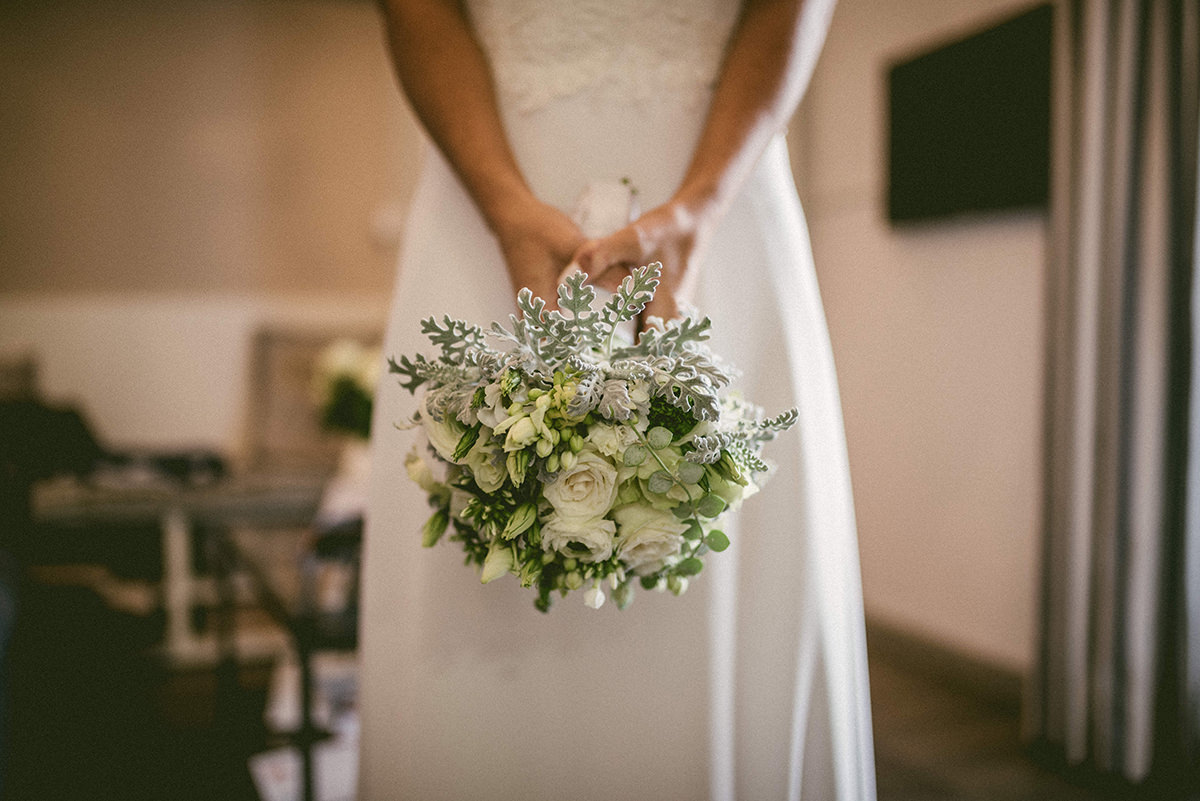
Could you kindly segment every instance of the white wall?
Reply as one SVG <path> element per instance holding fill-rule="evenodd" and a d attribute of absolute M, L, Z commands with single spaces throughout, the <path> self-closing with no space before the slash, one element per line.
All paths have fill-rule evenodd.
<path fill-rule="evenodd" d="M 379 295 L 326 297 L 219 294 L 140 294 L 90 293 L 76 295 L 0 296 L 0 353 L 31 353 L 37 357 L 40 389 L 51 400 L 74 403 L 84 410 L 104 442 L 113 447 L 210 447 L 238 457 L 244 448 L 253 377 L 250 373 L 252 341 L 261 328 L 326 332 L 383 327 L 388 298 Z"/>
<path fill-rule="evenodd" d="M 892 62 L 1029 7 L 1029 2 L 986 0 L 840 0 L 826 46 L 793 132 L 797 173 L 806 205 L 842 390 L 859 525 L 865 597 L 869 616 L 1013 669 L 1031 665 L 1039 515 L 1045 225 L 1041 214 L 1004 213 L 896 229 L 886 222 L 886 67 Z"/>

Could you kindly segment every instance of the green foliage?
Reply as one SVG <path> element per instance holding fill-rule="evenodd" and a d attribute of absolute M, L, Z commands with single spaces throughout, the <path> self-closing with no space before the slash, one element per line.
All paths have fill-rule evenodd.
<path fill-rule="evenodd" d="M 686 317 L 678 321 L 673 321 L 662 328 L 649 328 L 643 332 L 635 346 L 623 349 L 622 354 L 637 355 L 669 355 L 685 347 L 690 343 L 701 343 L 708 340 L 712 322 L 707 317 L 699 320 Z"/>
<path fill-rule="evenodd" d="M 648 417 L 650 427 L 660 426 L 667 429 L 677 438 L 689 433 L 696 425 L 698 421 L 688 412 L 670 403 L 663 397 L 657 396 L 651 400 Z"/>
<path fill-rule="evenodd" d="M 612 298 L 605 304 L 601 313 L 611 336 L 614 329 L 622 323 L 635 320 L 653 298 L 658 285 L 662 267 L 661 263 L 655 263 L 632 270 L 630 276 L 625 278 Z"/>
<path fill-rule="evenodd" d="M 699 354 L 685 352 L 676 356 L 655 356 L 647 358 L 647 365 L 651 371 L 650 385 L 654 394 L 685 412 L 689 412 L 701 420 L 714 421 L 720 416 L 720 401 L 717 390 L 724 382 L 716 383 L 717 375 L 708 367 L 712 364 Z"/>
<path fill-rule="evenodd" d="M 426 334 L 432 343 L 439 346 L 441 350 L 441 361 L 447 364 L 462 364 L 464 354 L 470 349 L 485 347 L 485 332 L 478 326 L 459 320 L 452 319 L 447 314 L 440 325 L 433 316 L 421 322 L 421 332 Z"/>
<path fill-rule="evenodd" d="M 362 439 L 369 439 L 373 401 L 372 397 L 352 378 L 344 376 L 336 379 L 330 389 L 325 403 L 320 411 L 322 428 L 352 435 Z"/>
<path fill-rule="evenodd" d="M 730 541 L 727 535 L 721 530 L 714 529 L 708 533 L 705 539 L 706 543 L 713 552 L 721 552 L 725 550 L 729 547 Z"/>
<path fill-rule="evenodd" d="M 454 451 L 453 456 L 454 460 L 460 460 L 464 458 L 474 445 L 478 439 L 480 434 L 481 424 L 477 423 L 464 432 Z"/>
<path fill-rule="evenodd" d="M 389 357 L 388 362 L 389 372 L 400 376 L 400 385 L 413 393 L 423 384 L 427 382 L 436 385 L 444 385 L 456 383 L 466 377 L 465 370 L 460 366 L 429 361 L 422 354 L 417 354 L 411 359 L 406 355 L 401 356 L 399 362 Z"/>
<path fill-rule="evenodd" d="M 434 513 L 427 521 L 423 527 L 422 536 L 422 543 L 423 547 L 433 547 L 446 531 L 449 523 L 449 517 L 447 509 L 438 509 Z"/>

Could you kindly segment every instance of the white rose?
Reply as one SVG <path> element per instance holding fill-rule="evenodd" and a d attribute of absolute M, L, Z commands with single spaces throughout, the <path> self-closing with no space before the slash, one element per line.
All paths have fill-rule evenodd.
<path fill-rule="evenodd" d="M 551 482 L 544 486 L 543 494 L 560 516 L 586 519 L 603 517 L 612 507 L 617 495 L 617 470 L 611 463 L 593 451 L 584 449 L 570 468 L 561 470 Z"/>
<path fill-rule="evenodd" d="M 491 447 L 483 445 L 485 432 L 481 432 L 481 438 L 465 457 L 464 464 L 469 468 L 476 483 L 484 492 L 493 493 L 500 489 L 508 475 L 504 459 L 495 460 L 496 451 Z"/>
<path fill-rule="evenodd" d="M 613 512 L 618 532 L 616 547 L 618 556 L 628 570 L 643 575 L 652 574 L 677 556 L 684 542 L 683 534 L 687 526 L 668 511 L 659 510 L 639 504 L 621 507 Z"/>
<path fill-rule="evenodd" d="M 423 429 L 430 443 L 438 454 L 447 461 L 454 463 L 453 455 L 466 429 L 455 420 L 448 416 L 441 422 L 435 421 L 428 411 L 428 402 L 429 396 L 427 392 L 421 399 L 420 414 Z"/>
<path fill-rule="evenodd" d="M 543 550 L 553 550 L 570 557 L 574 557 L 586 562 L 603 561 L 611 556 L 616 528 L 613 521 L 600 517 L 596 517 L 589 519 L 565 517 L 554 511 L 543 522 L 541 532 Z"/>
<path fill-rule="evenodd" d="M 637 441 L 637 434 L 630 426 L 622 425 L 595 424 L 588 430 L 587 442 L 601 454 L 608 457 L 614 457 L 619 454 L 623 454 L 626 449 Z"/>

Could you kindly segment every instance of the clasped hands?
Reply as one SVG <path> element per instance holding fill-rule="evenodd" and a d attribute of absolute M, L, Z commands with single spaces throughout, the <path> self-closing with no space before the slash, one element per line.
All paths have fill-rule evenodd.
<path fill-rule="evenodd" d="M 588 273 L 591 284 L 614 292 L 632 269 L 655 261 L 662 264 L 660 283 L 654 298 L 641 315 L 641 328 L 652 315 L 667 320 L 679 317 L 679 304 L 689 298 L 697 264 L 713 224 L 710 215 L 698 212 L 684 200 L 676 198 L 650 210 L 620 229 L 604 237 L 587 239 L 571 218 L 557 208 L 534 200 L 510 210 L 507 218 L 494 225 L 514 289 L 527 287 L 554 308 L 557 298 L 557 286 L 576 269 Z"/>

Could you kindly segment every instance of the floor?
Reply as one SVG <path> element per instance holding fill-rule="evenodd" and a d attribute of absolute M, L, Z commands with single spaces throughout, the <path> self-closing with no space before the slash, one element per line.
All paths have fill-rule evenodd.
<path fill-rule="evenodd" d="M 879 801 L 1063 801 L 1089 801 L 1113 798 L 1079 788 L 1036 766 L 1022 750 L 1019 732 L 1019 712 L 1012 703 L 975 696 L 937 682 L 909 666 L 877 658 L 871 663 L 871 675 L 878 790 Z"/>
<path fill-rule="evenodd" d="M 13 800 L 144 799 L 258 801 L 247 768 L 246 758 L 272 744 L 262 722 L 270 665 L 246 665 L 235 675 L 224 675 L 225 693 L 217 694 L 218 678 L 212 671 L 174 671 L 154 658 L 147 646 L 155 637 L 156 621 L 115 614 L 80 588 L 42 587 L 25 597 L 34 623 L 12 641 L 13 674 L 18 691 L 11 717 L 13 734 L 5 798 Z M 1103 801 L 1127 796 L 1088 791 L 1036 766 L 1024 753 L 1019 738 L 1018 711 L 1013 703 L 960 690 L 932 679 L 909 660 L 892 660 L 884 648 L 874 654 L 871 669 L 879 801 Z"/>

